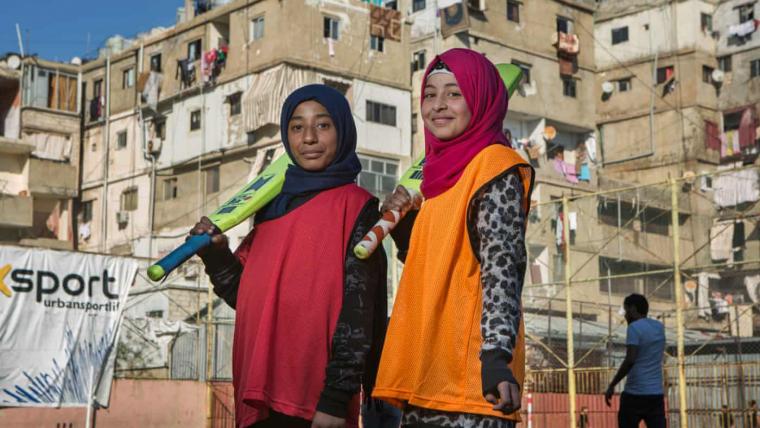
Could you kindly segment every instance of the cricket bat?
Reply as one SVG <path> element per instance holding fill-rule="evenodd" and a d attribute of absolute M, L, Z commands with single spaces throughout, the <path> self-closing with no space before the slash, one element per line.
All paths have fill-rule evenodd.
<path fill-rule="evenodd" d="M 280 193 L 285 180 L 285 173 L 288 167 L 292 162 L 287 154 L 283 154 L 265 169 L 241 190 L 208 216 L 211 221 L 222 233 L 241 223 L 266 205 Z M 211 236 L 207 234 L 193 235 L 185 242 L 153 265 L 148 268 L 148 277 L 154 281 L 159 281 L 199 251 L 199 250 L 211 244 Z"/>
<path fill-rule="evenodd" d="M 381 219 L 376 223 L 359 243 L 353 249 L 355 255 L 360 259 L 366 259 L 375 251 L 382 241 L 396 226 L 407 213 L 394 210 L 388 210 L 382 214 Z M 415 162 L 404 174 L 399 182 L 409 193 L 412 198 L 413 208 L 417 209 L 421 206 L 422 198 L 420 189 L 423 177 L 422 172 L 425 161 L 424 155 Z M 510 98 L 520 84 L 522 77 L 522 71 L 518 66 L 511 64 L 497 64 L 496 67 L 504 83 Z"/>

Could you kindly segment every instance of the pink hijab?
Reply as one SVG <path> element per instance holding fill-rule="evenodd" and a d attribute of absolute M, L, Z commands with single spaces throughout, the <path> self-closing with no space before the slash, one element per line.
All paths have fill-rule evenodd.
<path fill-rule="evenodd" d="M 439 140 L 425 128 L 425 163 L 423 167 L 423 180 L 421 188 L 424 198 L 433 198 L 454 186 L 471 160 L 483 149 L 492 144 L 510 145 L 502 131 L 502 126 L 508 107 L 508 95 L 504 84 L 496 68 L 483 54 L 469 49 L 455 48 L 435 57 L 427 68 L 423 82 L 427 80 L 429 74 L 438 62 L 442 61 L 454 75 L 472 114 L 470 122 L 464 132 L 456 138 L 446 141 Z M 424 100 L 424 83 L 423 85 L 421 100 Z"/>

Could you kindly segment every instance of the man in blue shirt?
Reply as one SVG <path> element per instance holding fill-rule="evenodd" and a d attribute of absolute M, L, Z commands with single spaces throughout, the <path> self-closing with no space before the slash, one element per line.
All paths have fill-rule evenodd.
<path fill-rule="evenodd" d="M 639 294 L 630 294 L 624 301 L 625 318 L 628 323 L 625 358 L 605 394 L 605 401 L 610 407 L 615 386 L 627 376 L 624 392 L 621 396 L 618 417 L 619 428 L 637 428 L 643 420 L 648 428 L 666 428 L 664 404 L 663 375 L 663 362 L 665 346 L 665 335 L 663 323 L 647 317 L 649 306 L 645 297 Z"/>

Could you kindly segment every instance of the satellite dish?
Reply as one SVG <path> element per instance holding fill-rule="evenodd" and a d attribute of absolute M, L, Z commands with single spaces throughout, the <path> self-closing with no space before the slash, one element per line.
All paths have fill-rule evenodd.
<path fill-rule="evenodd" d="M 715 69 L 712 73 L 711 77 L 714 82 L 719 83 L 723 82 L 725 75 L 723 71 L 719 69 Z"/>
<path fill-rule="evenodd" d="M 80 57 L 76 57 L 76 56 L 72 58 L 70 62 L 74 65 L 81 65 L 82 63 L 82 61 Z"/>
<path fill-rule="evenodd" d="M 552 141 L 556 136 L 557 131 L 556 130 L 553 126 L 546 126 L 544 130 L 544 138 L 548 141 Z"/>
<path fill-rule="evenodd" d="M 609 81 L 605 81 L 602 85 L 602 91 L 606 94 L 611 94 L 614 90 L 614 84 Z"/>
<path fill-rule="evenodd" d="M 19 68 L 21 64 L 21 60 L 19 56 L 18 55 L 12 54 L 7 57 L 6 62 L 7 60 L 7 65 L 12 69 L 19 69 Z"/>

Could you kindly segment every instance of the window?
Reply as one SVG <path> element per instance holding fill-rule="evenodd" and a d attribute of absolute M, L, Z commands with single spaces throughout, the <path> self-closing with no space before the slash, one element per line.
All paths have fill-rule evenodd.
<path fill-rule="evenodd" d="M 616 28 L 611 30 L 612 44 L 613 45 L 619 44 L 625 42 L 629 41 L 628 27 L 626 26 L 624 27 Z"/>
<path fill-rule="evenodd" d="M 235 116 L 241 114 L 241 92 L 237 92 L 228 96 L 228 101 L 230 105 L 230 116 Z"/>
<path fill-rule="evenodd" d="M 160 53 L 155 54 L 151 55 L 150 60 L 150 71 L 156 72 L 160 73 L 162 71 L 161 64 L 162 57 Z"/>
<path fill-rule="evenodd" d="M 117 143 L 116 150 L 126 149 L 127 145 L 127 131 L 125 130 L 117 133 Z"/>
<path fill-rule="evenodd" d="M 396 108 L 397 107 L 367 100 L 366 105 L 366 121 L 383 124 L 396 127 Z"/>
<path fill-rule="evenodd" d="M 417 71 L 424 70 L 426 66 L 426 53 L 425 49 L 417 52 L 416 51 L 413 55 L 412 70 L 413 72 Z"/>
<path fill-rule="evenodd" d="M 220 183 L 219 168 L 218 166 L 212 167 L 205 170 L 206 184 L 206 194 L 212 194 L 218 192 L 220 189 Z"/>
<path fill-rule="evenodd" d="M 192 131 L 197 130 L 201 128 L 201 112 L 200 110 L 196 110 L 191 112 L 190 119 L 190 130 Z"/>
<path fill-rule="evenodd" d="M 339 19 L 325 16 L 324 19 L 324 34 L 323 34 L 325 38 L 330 38 L 334 40 L 339 40 Z"/>
<path fill-rule="evenodd" d="M 163 200 L 167 200 L 176 199 L 178 195 L 178 182 L 177 178 L 168 178 L 163 181 Z"/>
<path fill-rule="evenodd" d="M 253 41 L 262 39 L 264 36 L 264 24 L 265 26 L 264 16 L 260 16 L 252 20 L 251 29 L 251 33 L 250 40 L 254 40 Z"/>
<path fill-rule="evenodd" d="M 631 90 L 632 84 L 632 79 L 630 78 L 624 78 L 626 79 L 621 79 L 617 81 L 617 87 L 619 92 L 626 92 Z"/>
<path fill-rule="evenodd" d="M 556 22 L 557 31 L 567 34 L 572 34 L 574 29 L 572 20 L 568 18 L 557 15 Z"/>
<path fill-rule="evenodd" d="M 512 22 L 519 23 L 520 21 L 519 9 L 520 5 L 517 1 L 507 0 L 507 19 Z"/>
<path fill-rule="evenodd" d="M 121 194 L 120 205 L 120 211 L 133 211 L 137 209 L 138 205 L 138 189 L 136 188 L 125 189 Z"/>
<path fill-rule="evenodd" d="M 752 3 L 743 5 L 738 8 L 740 24 L 749 21 L 754 20 L 754 3 Z"/>
<path fill-rule="evenodd" d="M 362 165 L 362 171 L 359 177 L 359 184 L 364 188 L 377 197 L 382 197 L 393 192 L 396 186 L 398 170 L 398 162 L 391 160 L 365 156 L 360 156 L 360 161 Z"/>
<path fill-rule="evenodd" d="M 146 317 L 149 318 L 163 318 L 164 311 L 162 310 L 152 310 L 147 312 L 146 313 Z"/>
<path fill-rule="evenodd" d="M 712 67 L 706 66 L 703 65 L 702 70 L 702 81 L 705 83 L 713 83 L 712 74 L 714 70 Z"/>
<path fill-rule="evenodd" d="M 750 77 L 753 78 L 760 76 L 760 59 L 755 59 L 750 62 Z"/>
<path fill-rule="evenodd" d="M 731 55 L 726 55 L 728 56 L 719 57 L 718 60 L 718 68 L 723 71 L 726 72 L 731 72 L 732 70 L 732 59 Z"/>
<path fill-rule="evenodd" d="M 412 12 L 417 12 L 425 9 L 426 7 L 426 0 L 413 0 L 412 8 Z"/>
<path fill-rule="evenodd" d="M 94 81 L 93 86 L 93 96 L 94 98 L 98 98 L 102 96 L 103 79 L 99 79 Z"/>
<path fill-rule="evenodd" d="M 370 49 L 376 51 L 380 52 L 384 52 L 384 39 L 385 38 L 372 35 L 370 37 Z"/>
<path fill-rule="evenodd" d="M 700 17 L 701 25 L 701 30 L 706 33 L 711 33 L 713 30 L 712 15 L 705 13 L 701 13 L 701 19 Z"/>
<path fill-rule="evenodd" d="M 531 84 L 531 71 L 532 65 L 513 60 L 511 64 L 518 66 L 522 72 L 521 85 L 526 84 Z"/>
<path fill-rule="evenodd" d="M 563 78 L 563 95 L 569 97 L 576 98 L 577 84 L 576 80 L 571 78 Z"/>
<path fill-rule="evenodd" d="M 123 75 L 122 88 L 124 89 L 133 87 L 135 83 L 135 71 L 134 67 L 130 67 L 130 68 L 123 70 Z"/>
<path fill-rule="evenodd" d="M 187 49 L 187 60 L 194 61 L 200 59 L 202 50 L 202 45 L 200 39 L 188 43 Z"/>
<path fill-rule="evenodd" d="M 657 69 L 657 84 L 661 84 L 666 82 L 672 78 L 674 73 L 674 66 L 667 66 L 665 67 L 661 67 Z"/>
<path fill-rule="evenodd" d="M 166 136 L 166 124 L 165 119 L 161 119 L 163 120 L 156 120 L 154 126 L 154 128 L 155 136 L 161 140 L 165 140 Z"/>
<path fill-rule="evenodd" d="M 91 200 L 89 201 L 83 201 L 80 208 L 81 222 L 82 224 L 88 223 L 92 221 L 93 215 L 93 201 Z"/>

